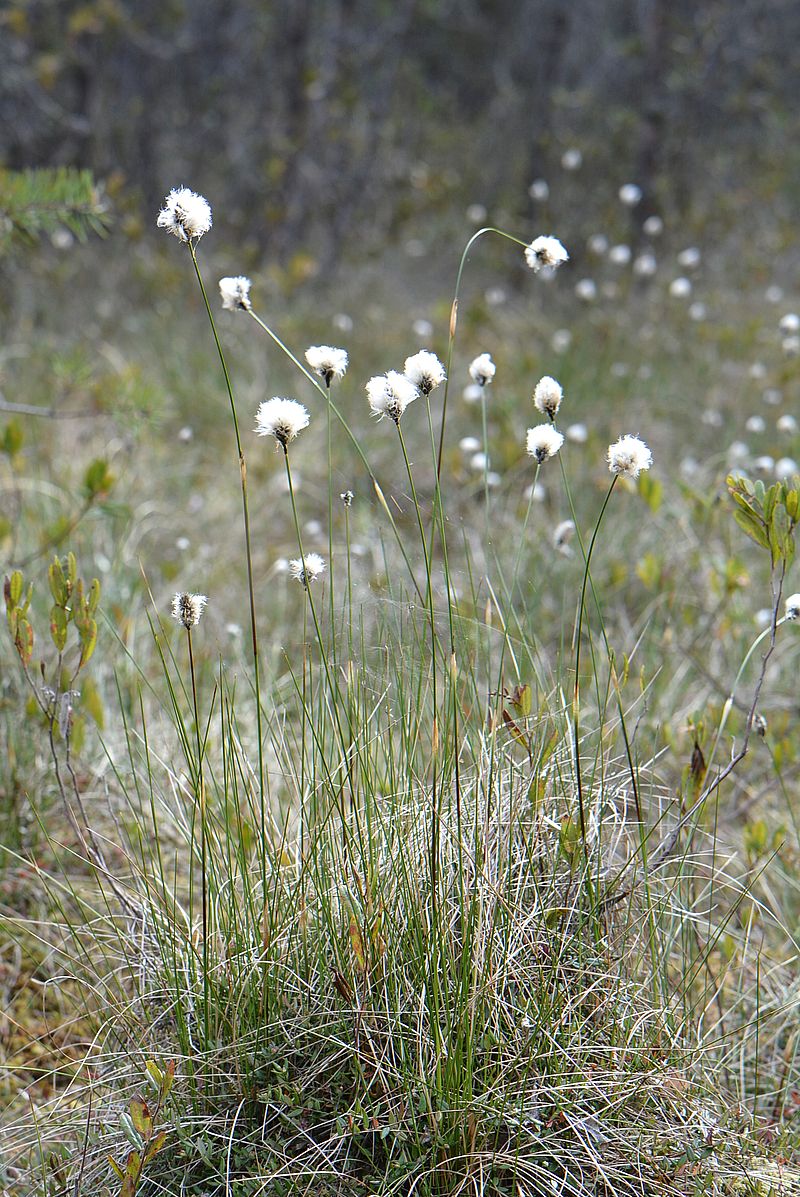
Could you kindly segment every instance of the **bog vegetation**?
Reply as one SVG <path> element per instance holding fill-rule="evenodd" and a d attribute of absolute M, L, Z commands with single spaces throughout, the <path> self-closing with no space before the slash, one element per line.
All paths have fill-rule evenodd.
<path fill-rule="evenodd" d="M 186 187 L 168 195 L 157 224 L 176 239 L 125 284 L 151 300 L 114 338 L 96 327 L 65 349 L 54 335 L 4 363 L 2 555 L 7 622 L 0 696 L 2 857 L 4 1192 L 18 1195 L 441 1194 L 782 1194 L 798 1190 L 797 866 L 798 862 L 795 539 L 800 503 L 794 398 L 799 322 L 774 286 L 745 320 L 745 301 L 703 289 L 703 255 L 650 218 L 637 251 L 596 233 L 576 279 L 569 239 L 482 226 L 466 243 L 448 299 L 424 311 L 373 278 L 361 311 L 283 310 L 273 281 L 223 272 L 209 247 L 226 217 Z M 638 186 L 621 187 L 620 213 L 640 202 Z"/>

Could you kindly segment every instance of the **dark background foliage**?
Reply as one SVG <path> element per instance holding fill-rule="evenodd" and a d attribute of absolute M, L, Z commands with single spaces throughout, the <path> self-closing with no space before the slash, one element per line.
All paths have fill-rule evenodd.
<path fill-rule="evenodd" d="M 305 251 L 329 269 L 348 246 L 379 246 L 410 218 L 475 201 L 522 218 L 531 216 L 528 184 L 557 170 L 564 147 L 575 145 L 585 154 L 580 186 L 559 203 L 585 207 L 585 189 L 634 179 L 645 191 L 635 222 L 656 211 L 687 222 L 752 220 L 754 197 L 775 216 L 794 220 L 799 179 L 796 48 L 800 41 L 800 8 L 794 0 L 293 0 L 281 3 L 253 0 L 16 0 L 3 6 L 0 42 L 0 163 L 11 168 L 63 165 L 89 168 L 105 182 L 132 235 L 170 186 L 183 182 L 222 204 L 245 249 L 283 259 Z"/>

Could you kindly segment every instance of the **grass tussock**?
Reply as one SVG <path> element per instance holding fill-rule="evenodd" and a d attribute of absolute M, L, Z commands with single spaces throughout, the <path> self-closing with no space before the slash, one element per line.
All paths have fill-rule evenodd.
<path fill-rule="evenodd" d="M 493 373 L 481 369 L 471 481 L 458 488 L 447 436 L 459 318 L 453 301 L 444 361 L 421 353 L 366 385 L 378 429 L 366 429 L 367 399 L 352 403 L 346 355 L 325 345 L 297 352 L 258 315 L 246 278 L 223 279 L 222 302 L 292 368 L 311 410 L 284 397 L 260 403 L 257 426 L 275 455 L 252 443 L 202 270 L 203 205 L 184 213 L 176 199 L 164 223 L 180 242 L 208 319 L 233 432 L 232 479 L 242 534 L 234 566 L 231 500 L 219 525 L 219 563 L 195 553 L 168 611 L 171 574 L 108 577 L 115 599 L 106 610 L 99 585 L 79 577 L 77 556 L 55 557 L 43 596 L 35 567 L 9 571 L 4 597 L 16 671 L 3 700 L 8 787 L 15 794 L 4 857 L 2 927 L 10 956 L 11 1026 L 24 1021 L 37 1052 L 6 1036 L 10 1107 L 2 1180 L 8 1194 L 344 1195 L 781 1194 L 796 1191 L 797 1029 L 793 1023 L 797 854 L 786 712 L 762 719 L 797 612 L 786 601 L 800 503 L 796 477 L 766 485 L 743 474 L 728 478 L 725 511 L 686 484 L 666 498 L 645 441 L 628 433 L 604 447 L 560 429 L 562 387 L 546 376 L 511 452 L 508 409 L 492 410 Z M 748 539 L 768 600 L 761 633 L 734 619 L 745 567 L 736 555 L 713 557 L 732 532 Z M 754 776 L 786 805 L 782 826 L 750 816 L 760 798 L 740 778 L 763 743 Z M 82 520 L 100 511 L 115 482 L 103 459 L 86 471 Z M 38 986 L 57 999 L 58 1034 L 45 1001 L 41 1028 L 21 1012 Z M 263 538 L 276 529 L 293 558 L 264 567 Z M 708 604 L 669 579 L 677 564 L 704 580 Z M 687 685 L 686 664 L 706 652 L 711 683 Z M 150 625 L 139 628 L 119 600 L 136 593 Z M 39 778 L 39 801 L 21 800 L 20 775 Z M 663 548 L 678 527 L 684 536 L 670 560 Z M 31 737 L 17 750 L 20 710 Z M 589 453 L 576 471 L 568 453 Z"/>

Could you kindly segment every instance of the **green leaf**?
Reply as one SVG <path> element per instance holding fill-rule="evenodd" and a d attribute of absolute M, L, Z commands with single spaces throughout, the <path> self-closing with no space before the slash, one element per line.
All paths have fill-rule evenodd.
<path fill-rule="evenodd" d="M 63 652 L 67 641 L 68 623 L 67 614 L 64 608 L 56 603 L 52 607 L 50 613 L 50 630 L 52 639 L 55 646 L 59 652 Z"/>
<path fill-rule="evenodd" d="M 79 631 L 82 648 L 79 667 L 81 668 L 87 664 L 95 649 L 97 637 L 97 624 L 94 619 L 88 618 Z"/>
<path fill-rule="evenodd" d="M 155 1085 L 160 1090 L 164 1080 L 164 1075 L 156 1063 L 152 1059 L 145 1062 L 145 1068 Z M 84 692 L 86 687 L 84 685 Z"/>
<path fill-rule="evenodd" d="M 104 497 L 111 491 L 114 483 L 114 476 L 109 472 L 108 463 L 103 459 L 96 459 L 87 468 L 84 479 L 84 489 L 87 499 L 92 500 Z"/>
<path fill-rule="evenodd" d="M 62 565 L 59 558 L 55 557 L 48 570 L 48 577 L 51 593 L 55 603 L 59 604 L 63 607 L 66 605 L 68 597 L 67 588 Z"/>
<path fill-rule="evenodd" d="M 5 579 L 4 590 L 4 594 L 7 608 L 12 605 L 16 606 L 19 604 L 22 594 L 24 582 L 22 571 L 16 570 L 9 577 Z"/>
<path fill-rule="evenodd" d="M 134 1127 L 144 1140 L 149 1139 L 153 1129 L 153 1122 L 146 1102 L 141 1098 L 133 1098 L 129 1104 L 129 1114 Z"/>
<path fill-rule="evenodd" d="M 737 509 L 734 513 L 734 517 L 737 523 L 747 535 L 762 547 L 768 550 L 771 548 L 770 543 L 762 522 L 747 510 Z"/>
<path fill-rule="evenodd" d="M 0 450 L 12 458 L 16 456 L 23 446 L 24 438 L 22 427 L 18 421 L 14 420 L 10 420 L 4 427 L 2 436 L 0 439 Z"/>
<path fill-rule="evenodd" d="M 16 628 L 14 638 L 14 643 L 23 664 L 27 665 L 30 661 L 33 652 L 34 640 L 34 635 L 32 627 L 27 619 L 23 616 L 19 615 L 16 621 Z"/>
<path fill-rule="evenodd" d="M 116 1161 L 113 1156 L 109 1155 L 107 1158 L 109 1163 L 119 1179 L 124 1179 L 124 1172 L 121 1166 Z"/>
<path fill-rule="evenodd" d="M 163 1146 L 167 1136 L 167 1131 L 162 1129 L 152 1140 L 148 1146 L 144 1158 L 144 1162 L 147 1163 L 160 1151 Z"/>

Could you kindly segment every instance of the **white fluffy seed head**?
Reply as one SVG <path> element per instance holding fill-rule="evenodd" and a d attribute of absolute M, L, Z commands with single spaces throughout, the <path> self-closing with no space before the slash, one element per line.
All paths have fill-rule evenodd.
<path fill-rule="evenodd" d="M 800 315 L 793 312 L 788 312 L 779 320 L 779 328 L 782 333 L 787 334 L 791 334 L 800 332 Z"/>
<path fill-rule="evenodd" d="M 652 464 L 652 454 L 645 442 L 635 435 L 625 435 L 608 447 L 607 461 L 611 474 L 627 476 L 635 480 L 641 472 L 650 468 Z"/>
<path fill-rule="evenodd" d="M 533 404 L 539 412 L 553 419 L 560 408 L 563 396 L 563 390 L 558 381 L 549 376 L 544 376 L 538 381 L 533 394 Z"/>
<path fill-rule="evenodd" d="M 496 366 L 491 357 L 488 353 L 482 353 L 475 358 L 470 365 L 469 370 L 470 376 L 477 385 L 484 387 L 495 378 L 496 370 Z"/>
<path fill-rule="evenodd" d="M 171 610 L 173 618 L 185 628 L 189 630 L 197 626 L 207 603 L 207 595 L 184 593 L 175 593 L 173 598 Z"/>
<path fill-rule="evenodd" d="M 219 287 L 223 309 L 232 311 L 241 310 L 249 311 L 252 307 L 249 295 L 252 280 L 244 276 L 223 277 L 219 281 Z"/>
<path fill-rule="evenodd" d="M 366 384 L 368 402 L 372 412 L 380 418 L 388 417 L 398 424 L 407 406 L 418 397 L 418 391 L 412 382 L 402 374 L 396 371 L 389 371 L 384 375 L 372 377 Z"/>
<path fill-rule="evenodd" d="M 552 535 L 553 546 L 566 555 L 570 554 L 569 542 L 572 538 L 575 532 L 575 523 L 571 520 L 567 519 L 556 525 Z"/>
<path fill-rule="evenodd" d="M 404 372 L 406 377 L 422 394 L 427 396 L 447 378 L 444 366 L 435 354 L 429 351 L 422 350 L 404 360 Z"/>
<path fill-rule="evenodd" d="M 634 207 L 642 200 L 642 190 L 636 183 L 625 183 L 619 190 L 619 198 L 622 204 L 627 207 Z"/>
<path fill-rule="evenodd" d="M 543 268 L 555 269 L 565 262 L 569 260 L 569 254 L 561 242 L 555 236 L 543 235 L 536 238 L 524 251 L 526 261 L 529 267 L 537 273 Z"/>
<path fill-rule="evenodd" d="M 800 593 L 795 593 L 787 597 L 785 604 L 785 618 L 789 620 L 796 620 L 800 615 Z"/>
<path fill-rule="evenodd" d="M 552 457 L 559 451 L 564 442 L 564 436 L 549 424 L 543 424 L 527 430 L 526 452 L 540 464 Z"/>
<path fill-rule="evenodd" d="M 306 361 L 313 372 L 324 379 L 327 386 L 330 386 L 333 380 L 342 378 L 346 372 L 349 362 L 348 354 L 344 349 L 327 346 L 310 346 L 305 353 Z"/>
<path fill-rule="evenodd" d="M 287 398 L 274 397 L 261 403 L 256 414 L 256 433 L 261 436 L 272 436 L 284 449 L 309 423 L 309 414 L 306 408 L 298 402 Z"/>
<path fill-rule="evenodd" d="M 171 190 L 165 199 L 163 208 L 159 213 L 156 226 L 163 228 L 183 242 L 197 239 L 209 231 L 212 225 L 212 213 L 210 205 L 205 198 L 184 187 Z"/>
<path fill-rule="evenodd" d="M 288 566 L 291 577 L 301 583 L 306 590 L 324 571 L 326 567 L 325 560 L 317 553 L 313 552 L 304 555 L 304 558 L 293 559 L 289 561 Z"/>

